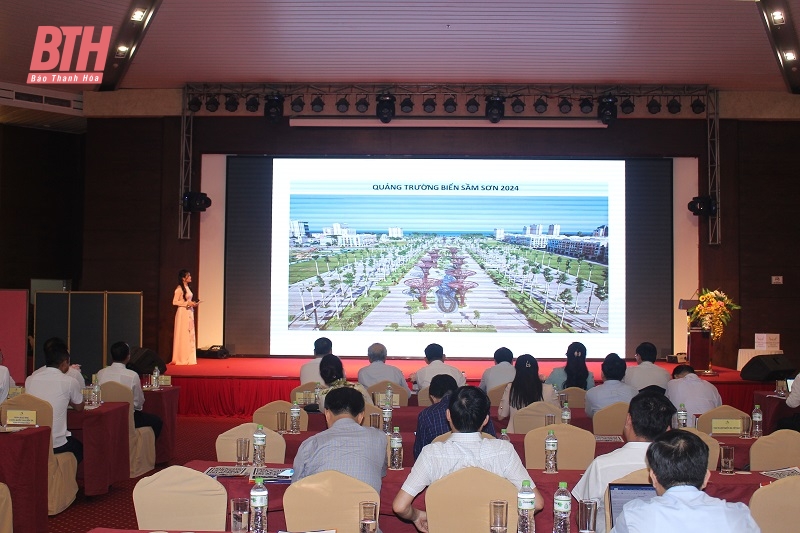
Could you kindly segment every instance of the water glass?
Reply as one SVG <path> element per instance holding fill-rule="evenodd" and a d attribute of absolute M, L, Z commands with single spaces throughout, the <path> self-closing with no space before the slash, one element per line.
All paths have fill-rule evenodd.
<path fill-rule="evenodd" d="M 565 406 L 563 405 L 568 402 L 568 394 L 563 392 L 562 392 L 558 394 L 558 396 L 561 409 Z"/>
<path fill-rule="evenodd" d="M 549 426 L 550 425 L 555 424 L 555 415 L 553 414 L 546 414 L 545 417 L 545 426 Z"/>
<path fill-rule="evenodd" d="M 730 475 L 734 474 L 734 446 L 720 446 L 720 473 L 723 474 Z"/>
<path fill-rule="evenodd" d="M 248 531 L 249 523 L 249 498 L 232 498 L 230 501 L 230 531 L 236 533 L 245 533 Z"/>
<path fill-rule="evenodd" d="M 741 424 L 741 429 L 740 438 L 745 439 L 751 439 L 751 416 L 740 416 Z"/>
<path fill-rule="evenodd" d="M 82 394 L 84 403 L 86 406 L 90 406 L 94 404 L 92 404 L 92 399 L 93 387 L 89 386 L 82 388 Z"/>
<path fill-rule="evenodd" d="M 507 533 L 508 503 L 506 500 L 493 500 L 489 502 L 489 517 L 490 533 Z"/>
<path fill-rule="evenodd" d="M 381 414 L 375 413 L 370 413 L 369 418 L 369 426 L 377 429 L 381 429 Z"/>
<path fill-rule="evenodd" d="M 776 380 L 776 391 L 777 395 L 781 397 L 785 397 L 786 396 L 787 388 L 786 380 Z"/>
<path fill-rule="evenodd" d="M 363 501 L 359 503 L 359 533 L 377 533 L 377 513 L 378 511 L 377 502 L 371 501 Z"/>
<path fill-rule="evenodd" d="M 311 391 L 304 391 L 304 402 L 306 405 L 310 405 L 315 403 L 315 393 L 312 389 Z"/>
<path fill-rule="evenodd" d="M 284 411 L 276 412 L 277 420 L 277 431 L 279 434 L 283 434 L 287 433 L 288 413 Z"/>
<path fill-rule="evenodd" d="M 250 442 L 249 438 L 237 438 L 236 443 L 236 449 L 237 465 L 243 466 L 249 464 Z"/>
<path fill-rule="evenodd" d="M 594 499 L 589 499 L 579 501 L 578 514 L 578 528 L 580 533 L 596 533 L 596 521 L 598 505 L 598 500 Z"/>

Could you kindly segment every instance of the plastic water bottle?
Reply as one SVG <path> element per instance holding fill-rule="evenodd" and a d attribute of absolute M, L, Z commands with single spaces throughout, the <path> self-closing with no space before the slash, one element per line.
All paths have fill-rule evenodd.
<path fill-rule="evenodd" d="M 101 398 L 101 389 L 98 378 L 97 374 L 92 375 L 92 390 L 89 403 L 94 406 L 98 406 L 102 403 Z"/>
<path fill-rule="evenodd" d="M 568 405 L 568 402 L 565 402 L 561 412 L 561 420 L 562 424 L 570 424 L 571 422 L 571 411 Z"/>
<path fill-rule="evenodd" d="M 157 390 L 160 388 L 160 371 L 158 366 L 156 365 L 153 370 L 152 375 L 152 389 Z"/>
<path fill-rule="evenodd" d="M 387 386 L 385 393 L 385 401 L 389 406 L 393 407 L 393 394 L 392 385 L 389 383 Z"/>
<path fill-rule="evenodd" d="M 502 440 L 510 442 L 510 438 L 507 433 L 507 429 L 503 428 L 505 429 L 501 429 L 501 433 L 500 440 Z"/>
<path fill-rule="evenodd" d="M 266 433 L 263 430 L 263 425 L 258 424 L 253 436 L 253 467 L 263 467 L 265 463 Z"/>
<path fill-rule="evenodd" d="M 301 414 L 300 412 L 300 408 L 296 401 L 295 401 L 290 409 L 290 423 L 289 434 L 300 434 L 300 418 Z"/>
<path fill-rule="evenodd" d="M 553 430 L 549 430 L 548 434 L 545 440 L 545 473 L 551 473 L 549 474 L 557 473 L 557 455 L 558 441 Z"/>
<path fill-rule="evenodd" d="M 763 436 L 763 414 L 759 404 L 756 404 L 751 416 L 752 422 L 752 438 L 759 438 Z"/>
<path fill-rule="evenodd" d="M 687 428 L 688 413 L 686 409 L 685 404 L 681 403 L 677 412 L 677 428 Z"/>
<path fill-rule="evenodd" d="M 254 533 L 267 533 L 267 520 L 268 498 L 268 491 L 263 482 L 263 478 L 255 478 L 255 484 L 250 492 L 250 515 L 249 532 Z"/>
<path fill-rule="evenodd" d="M 322 406 L 319 406 L 320 402 L 321 384 L 318 382 L 316 382 L 314 393 L 315 403 L 320 407 L 320 411 L 322 411 Z"/>
<path fill-rule="evenodd" d="M 390 455 L 389 470 L 403 470 L 403 452 L 402 437 L 399 430 L 399 427 L 394 427 L 390 437 Z"/>
<path fill-rule="evenodd" d="M 535 505 L 535 493 L 532 487 L 530 479 L 522 481 L 522 487 L 518 494 L 518 533 L 535 533 L 535 523 L 534 519 Z"/>
<path fill-rule="evenodd" d="M 382 430 L 389 436 L 392 432 L 392 406 L 388 403 L 384 403 L 382 410 Z"/>
<path fill-rule="evenodd" d="M 559 482 L 559 488 L 554 495 L 554 514 L 553 533 L 570 533 L 571 500 L 571 495 L 567 488 L 567 482 Z"/>

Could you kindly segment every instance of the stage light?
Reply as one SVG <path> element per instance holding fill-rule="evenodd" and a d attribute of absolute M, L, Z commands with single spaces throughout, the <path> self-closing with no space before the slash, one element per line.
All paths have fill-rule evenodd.
<path fill-rule="evenodd" d="M 337 110 L 341 113 L 346 113 L 349 109 L 350 104 L 346 97 L 342 97 L 336 102 L 336 106 Z"/>
<path fill-rule="evenodd" d="M 369 102 L 366 97 L 363 97 L 357 101 L 356 104 L 356 110 L 360 113 L 365 113 L 368 111 L 369 107 Z"/>
<path fill-rule="evenodd" d="M 585 114 L 588 114 L 592 112 L 594 108 L 594 105 L 590 98 L 584 98 L 580 100 L 579 105 L 580 111 Z"/>
<path fill-rule="evenodd" d="M 403 99 L 400 105 L 400 108 L 403 113 L 409 113 L 413 112 L 414 103 L 411 97 L 405 97 L 407 98 Z"/>
<path fill-rule="evenodd" d="M 504 105 L 505 97 L 498 95 L 490 95 L 485 98 L 486 102 L 485 115 L 491 123 L 497 124 L 504 116 L 504 111 L 505 107 Z"/>
<path fill-rule="evenodd" d="M 426 113 L 432 113 L 435 111 L 436 107 L 436 102 L 435 98 L 431 97 L 428 97 L 423 103 L 423 111 Z"/>
<path fill-rule="evenodd" d="M 692 102 L 690 106 L 692 110 L 695 114 L 701 114 L 705 112 L 706 107 L 703 101 L 698 97 Z"/>
<path fill-rule="evenodd" d="M 614 121 L 617 117 L 617 98 L 611 95 L 603 95 L 598 100 L 598 117 L 603 124 L 607 125 Z"/>
<path fill-rule="evenodd" d="M 652 98 L 647 104 L 647 108 L 649 113 L 652 114 L 658 114 L 661 110 L 661 103 L 654 98 Z"/>
<path fill-rule="evenodd" d="M 376 115 L 382 123 L 387 124 L 395 117 L 395 106 L 396 96 L 389 94 L 381 94 L 376 97 Z"/>
<path fill-rule="evenodd" d="M 474 97 L 469 100 L 468 100 L 466 104 L 466 111 L 472 114 L 476 113 L 479 109 L 480 104 L 479 104 L 477 100 Z"/>
<path fill-rule="evenodd" d="M 716 214 L 717 208 L 716 200 L 714 198 L 707 196 L 702 196 L 700 197 L 695 197 L 688 203 L 687 208 L 696 216 L 712 216 Z"/>
<path fill-rule="evenodd" d="M 283 111 L 284 97 L 279 94 L 265 95 L 265 101 L 264 114 L 276 123 L 283 115 Z"/>
<path fill-rule="evenodd" d="M 291 104 L 291 108 L 293 112 L 298 113 L 302 112 L 304 110 L 305 104 L 304 100 L 303 100 L 302 96 L 298 96 L 292 100 Z"/>
<path fill-rule="evenodd" d="M 572 108 L 573 107 L 571 102 L 566 98 L 562 98 L 559 103 L 558 105 L 559 111 L 563 114 L 567 114 L 571 112 Z"/>
<path fill-rule="evenodd" d="M 259 104 L 259 99 L 258 95 L 252 95 L 247 98 L 245 103 L 245 107 L 247 111 L 253 113 L 258 111 L 260 103 Z"/>
<path fill-rule="evenodd" d="M 451 96 L 445 100 L 444 105 L 443 103 L 443 108 L 446 113 L 453 113 L 457 110 L 457 105 L 455 97 Z"/>
<path fill-rule="evenodd" d="M 226 111 L 231 112 L 237 112 L 239 105 L 239 99 L 237 95 L 232 94 L 228 94 L 225 98 L 225 107 Z"/>
<path fill-rule="evenodd" d="M 219 107 L 220 103 L 216 96 L 211 95 L 206 98 L 206 102 L 205 104 L 206 110 L 213 113 L 217 111 Z"/>
<path fill-rule="evenodd" d="M 620 109 L 622 113 L 628 115 L 634 112 L 635 108 L 634 101 L 630 98 L 626 98 L 620 105 Z"/>
<path fill-rule="evenodd" d="M 198 96 L 194 96 L 187 102 L 187 107 L 189 111 L 194 113 L 200 111 L 202 105 L 202 101 Z"/>
<path fill-rule="evenodd" d="M 534 109 L 537 113 L 542 114 L 546 112 L 547 111 L 548 105 L 545 99 L 541 97 L 539 97 L 534 103 Z"/>
<path fill-rule="evenodd" d="M 511 107 L 513 112 L 518 114 L 524 112 L 525 106 L 525 104 L 523 100 L 518 97 L 514 99 L 515 100 L 511 103 Z"/>
<path fill-rule="evenodd" d="M 201 212 L 206 211 L 207 208 L 211 206 L 212 202 L 205 193 L 191 191 L 183 195 L 182 200 L 182 207 L 185 212 Z"/>
<path fill-rule="evenodd" d="M 682 106 L 680 102 L 677 98 L 673 97 L 667 104 L 667 109 L 670 114 L 677 114 L 681 112 Z"/>
<path fill-rule="evenodd" d="M 313 101 L 312 99 L 311 108 L 313 112 L 319 113 L 323 111 L 325 106 L 324 101 L 321 96 L 316 96 Z"/>

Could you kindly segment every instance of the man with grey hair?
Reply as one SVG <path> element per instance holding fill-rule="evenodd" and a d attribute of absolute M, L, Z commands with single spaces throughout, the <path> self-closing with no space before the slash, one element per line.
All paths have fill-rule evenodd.
<path fill-rule="evenodd" d="M 389 381 L 403 387 L 410 395 L 411 392 L 407 384 L 403 373 L 399 368 L 386 364 L 387 350 L 385 346 L 379 343 L 373 343 L 368 349 L 367 353 L 370 364 L 358 371 L 358 382 L 366 388 L 367 388 L 383 381 Z"/>

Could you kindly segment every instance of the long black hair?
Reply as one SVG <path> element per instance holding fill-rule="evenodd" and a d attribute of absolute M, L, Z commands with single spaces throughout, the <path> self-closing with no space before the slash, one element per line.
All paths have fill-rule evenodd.
<path fill-rule="evenodd" d="M 561 388 L 577 387 L 586 390 L 587 388 L 587 380 L 589 373 L 586 363 L 586 355 L 587 351 L 585 346 L 579 342 L 574 342 L 569 345 L 566 353 L 567 361 L 565 369 L 567 377 Z"/>
<path fill-rule="evenodd" d="M 179 271 L 178 275 L 179 285 L 182 291 L 184 301 L 187 301 L 186 292 L 186 288 L 183 280 L 190 271 L 185 269 L 183 269 Z"/>
<path fill-rule="evenodd" d="M 538 363 L 532 355 L 525 354 L 518 357 L 515 365 L 516 373 L 515 377 L 511 385 L 509 401 L 509 405 L 517 409 L 521 409 L 537 401 L 543 401 L 543 396 L 542 391 L 543 387 L 541 379 L 539 377 L 539 368 Z"/>

